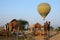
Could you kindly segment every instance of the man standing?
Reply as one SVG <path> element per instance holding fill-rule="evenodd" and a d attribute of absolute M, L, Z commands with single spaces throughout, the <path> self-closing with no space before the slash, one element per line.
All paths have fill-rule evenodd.
<path fill-rule="evenodd" d="M 45 24 L 44 22 L 44 33 L 45 33 L 44 37 L 46 37 L 45 40 L 49 40 L 49 37 L 50 33 L 49 35 L 50 31 L 50 21 L 48 22 L 47 20 Z"/>

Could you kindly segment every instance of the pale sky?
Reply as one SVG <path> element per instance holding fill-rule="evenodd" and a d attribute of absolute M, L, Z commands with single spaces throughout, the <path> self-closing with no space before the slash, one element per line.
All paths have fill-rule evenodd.
<path fill-rule="evenodd" d="M 30 23 L 28 24 L 34 24 L 38 22 L 41 24 L 45 23 L 44 22 L 43 17 L 42 19 L 41 14 L 40 16 L 37 10 L 37 6 L 41 3 L 45 2 L 49 4 L 50 4 L 51 8 L 51 10 L 49 14 L 47 16 L 45 21 L 51 21 L 51 25 L 55 27 L 60 26 L 59 22 L 60 24 L 60 17 L 59 19 L 60 13 L 60 7 L 59 3 L 60 5 L 60 0 L 0 0 L 0 25 L 4 25 L 5 24 L 13 19 L 21 19 L 26 20 Z"/>

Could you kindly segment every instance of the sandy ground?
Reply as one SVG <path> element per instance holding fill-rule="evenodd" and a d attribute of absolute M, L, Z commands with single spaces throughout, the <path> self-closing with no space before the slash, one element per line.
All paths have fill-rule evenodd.
<path fill-rule="evenodd" d="M 54 35 L 54 36 L 50 37 L 49 40 L 60 40 L 60 33 L 57 34 L 56 35 L 54 35 L 56 32 L 52 32 L 50 34 Z M 44 36 L 35 36 L 35 37 L 33 37 L 34 38 L 34 40 L 46 40 L 44 39 Z M 12 37 L 10 39 L 9 38 L 8 39 L 6 37 L 0 37 L 0 40 L 13 40 Z M 16 39 L 13 39 L 16 40 Z M 30 40 L 31 40 L 31 39 Z M 33 39 L 32 39 L 33 40 Z"/>
<path fill-rule="evenodd" d="M 49 34 L 54 35 L 47 40 L 60 40 L 60 33 L 56 34 L 56 32 L 52 32 Z M 45 36 L 37 36 L 36 35 L 35 40 L 45 40 L 44 37 Z"/>
<path fill-rule="evenodd" d="M 60 40 L 60 33 L 56 35 L 55 36 L 50 38 L 50 40 Z"/>

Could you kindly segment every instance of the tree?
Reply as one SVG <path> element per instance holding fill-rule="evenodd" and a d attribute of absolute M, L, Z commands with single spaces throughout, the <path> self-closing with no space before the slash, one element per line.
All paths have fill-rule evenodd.
<path fill-rule="evenodd" d="M 57 30 L 60 31 L 60 27 L 57 27 Z"/>
<path fill-rule="evenodd" d="M 54 29 L 51 25 L 50 28 L 50 30 L 53 30 Z"/>
<path fill-rule="evenodd" d="M 29 25 L 28 21 L 24 20 L 17 20 L 17 24 L 20 29 L 21 27 L 21 30 L 25 30 L 25 26 L 28 25 L 29 27 Z"/>

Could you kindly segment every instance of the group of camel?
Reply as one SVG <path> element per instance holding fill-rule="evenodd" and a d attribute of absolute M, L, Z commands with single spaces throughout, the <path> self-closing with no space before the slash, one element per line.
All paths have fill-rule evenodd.
<path fill-rule="evenodd" d="M 50 28 L 50 20 L 49 22 L 47 21 L 46 21 L 43 26 L 41 24 L 37 23 L 36 23 L 32 29 L 34 30 L 32 30 L 35 35 L 43 35 L 41 34 L 45 35 L 49 34 Z M 43 33 L 42 34 L 42 30 L 45 32 Z M 43 28 L 43 29 L 42 29 L 42 28 Z"/>
<path fill-rule="evenodd" d="M 44 28 L 44 33 L 45 35 L 49 33 L 50 29 L 50 22 L 46 21 L 42 27 L 41 24 L 37 23 L 34 25 L 33 33 L 36 35 L 39 35 L 37 34 L 41 35 L 41 31 L 38 31 L 42 29 L 40 28 Z M 13 20 L 8 23 L 7 22 L 6 29 L 7 35 L 9 35 L 9 33 L 17 32 L 17 29 L 21 30 L 23 28 L 19 28 L 17 24 L 18 24 L 16 20 L 17 19 L 13 19 Z"/>

